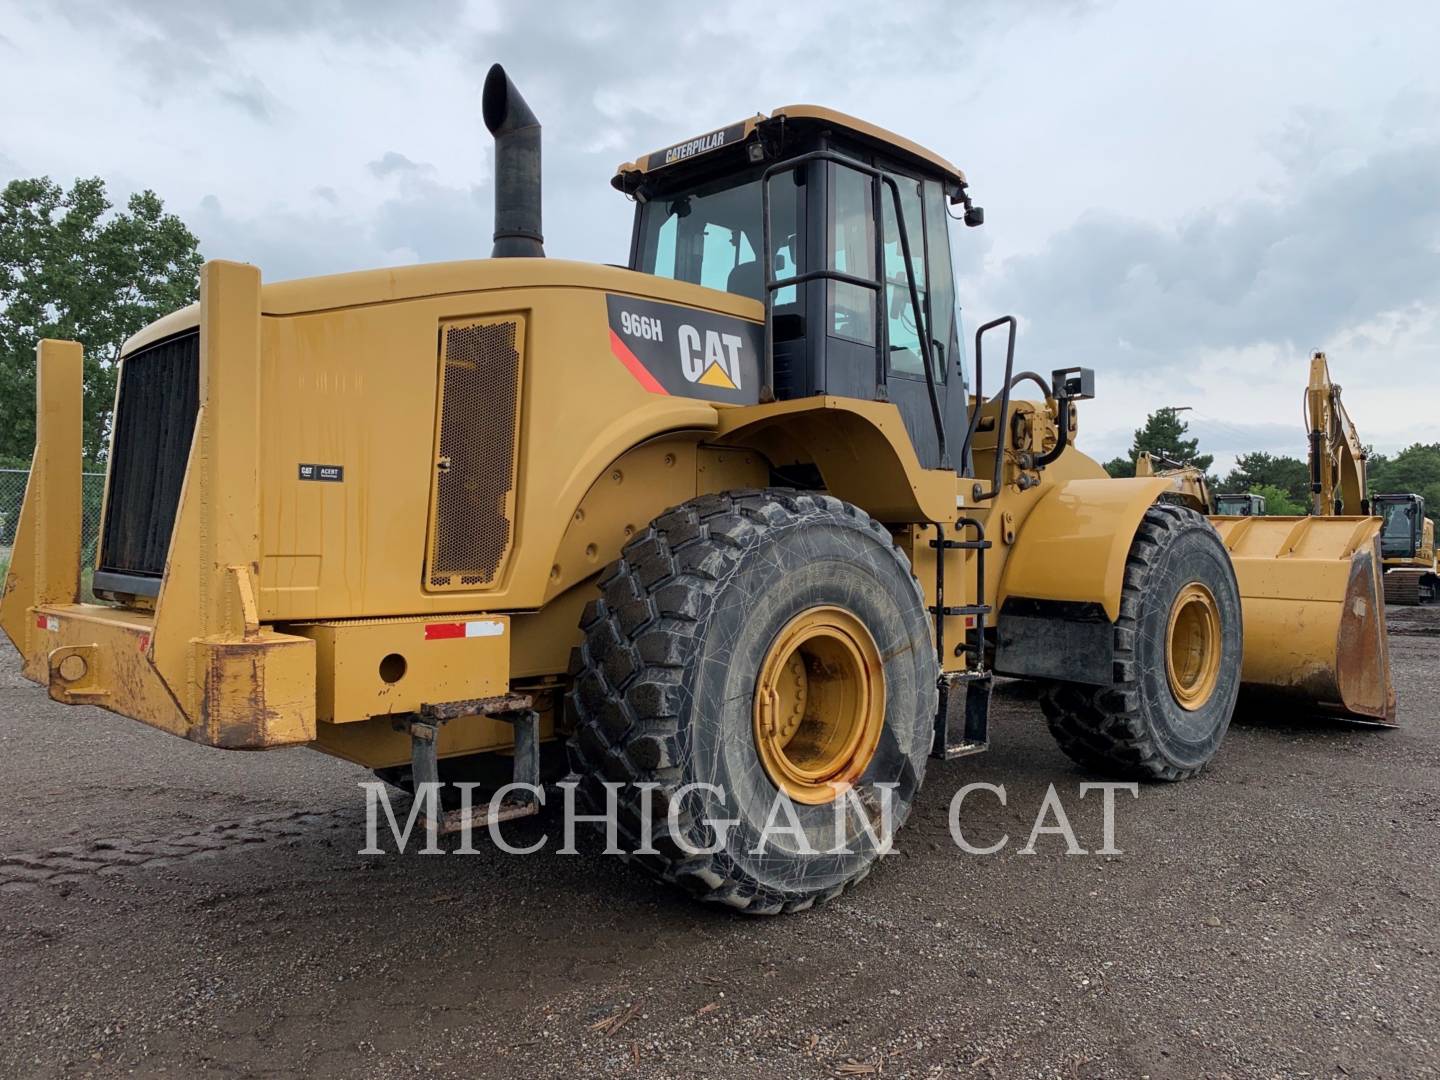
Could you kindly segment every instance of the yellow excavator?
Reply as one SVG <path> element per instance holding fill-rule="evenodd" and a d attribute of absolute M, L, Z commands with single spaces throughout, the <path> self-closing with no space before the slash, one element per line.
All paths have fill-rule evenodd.
<path fill-rule="evenodd" d="M 1384 596 L 1387 604 L 1412 605 L 1433 603 L 1440 599 L 1440 568 L 1437 564 L 1434 522 L 1427 516 L 1424 497 L 1413 493 L 1374 494 L 1372 501 L 1375 511 L 1384 521 L 1381 538 L 1384 573 Z"/>
<path fill-rule="evenodd" d="M 857 118 L 812 105 L 783 106 L 683 140 L 621 165 L 612 183 L 635 207 L 628 266 L 545 259 L 540 218 L 540 123 L 498 64 L 486 77 L 481 111 L 495 141 L 495 236 L 491 258 L 264 284 L 256 267 L 215 260 L 202 268 L 200 301 L 145 328 L 124 345 L 91 604 L 80 600 L 81 345 L 38 343 L 37 445 L 0 612 L 28 675 L 60 702 L 100 706 L 205 746 L 247 750 L 304 745 L 354 761 L 425 797 L 454 780 L 494 788 L 489 803 L 446 811 L 478 824 L 531 813 L 569 764 L 581 806 L 614 815 L 622 847 L 641 866 L 707 900 L 759 914 L 803 909 L 862 879 L 884 846 L 872 816 L 903 824 L 931 759 L 984 751 L 994 675 L 1034 679 L 1059 747 L 1088 771 L 1157 781 L 1193 777 L 1218 751 L 1243 682 L 1291 697 L 1299 709 L 1393 722 L 1373 518 L 1216 520 L 1166 499 L 1170 478 L 1112 479 L 1077 447 L 1079 405 L 1096 394 L 1091 370 L 1015 371 L 1016 319 L 980 325 L 967 358 L 956 307 L 950 222 L 983 223 L 963 172 L 933 151 Z"/>
<path fill-rule="evenodd" d="M 1309 429 L 1312 513 L 1320 515 L 1376 513 L 1383 521 L 1380 539 L 1385 603 L 1410 606 L 1440 600 L 1440 574 L 1437 569 L 1433 522 L 1426 516 L 1423 496 L 1412 493 L 1369 494 L 1368 454 L 1341 399 L 1341 387 L 1331 380 L 1325 353 L 1317 352 L 1312 357 L 1309 383 L 1305 394 Z"/>

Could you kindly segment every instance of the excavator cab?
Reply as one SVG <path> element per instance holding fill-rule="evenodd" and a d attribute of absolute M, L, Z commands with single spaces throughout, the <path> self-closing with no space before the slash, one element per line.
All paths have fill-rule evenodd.
<path fill-rule="evenodd" d="M 1440 565 L 1437 566 L 1434 523 L 1426 516 L 1424 497 L 1413 493 L 1392 493 L 1373 496 L 1372 506 L 1383 522 L 1379 540 L 1384 569 L 1384 587 L 1386 602 L 1393 605 L 1429 604 L 1440 600 Z"/>
<path fill-rule="evenodd" d="M 1375 511 L 1384 521 L 1381 533 L 1381 551 L 1385 558 L 1414 558 L 1421 548 L 1425 517 L 1424 498 L 1414 493 L 1376 495 L 1373 500 Z"/>
<path fill-rule="evenodd" d="M 758 400 L 783 400 L 821 395 L 893 402 L 900 411 L 922 467 L 961 467 L 955 456 L 967 428 L 967 385 L 957 309 L 948 223 L 954 206 L 967 226 L 983 223 L 983 210 L 972 205 L 961 170 L 928 150 L 852 117 L 814 106 L 789 106 L 640 157 L 618 171 L 613 184 L 637 202 L 629 266 L 640 273 L 687 281 L 757 300 L 766 306 L 766 337 Z M 694 363 L 701 379 L 734 380 L 708 357 Z"/>
<path fill-rule="evenodd" d="M 1266 516 L 1266 504 L 1263 495 L 1242 494 L 1221 494 L 1216 496 L 1216 514 L 1223 516 Z"/>

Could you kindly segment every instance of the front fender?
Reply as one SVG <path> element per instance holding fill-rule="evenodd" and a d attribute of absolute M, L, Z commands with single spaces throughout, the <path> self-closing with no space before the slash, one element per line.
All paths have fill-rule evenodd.
<path fill-rule="evenodd" d="M 1078 479 L 1065 482 L 1043 495 L 1021 526 L 1009 555 L 1000 581 L 997 608 L 1011 597 L 1099 605 L 1112 623 L 1118 616 L 1125 566 L 1132 540 L 1146 511 L 1171 485 L 1168 479 L 1156 477 L 1129 479 Z"/>

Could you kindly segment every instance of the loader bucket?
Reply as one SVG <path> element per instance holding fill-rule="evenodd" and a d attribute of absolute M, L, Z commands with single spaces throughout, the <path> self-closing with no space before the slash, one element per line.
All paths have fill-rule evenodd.
<path fill-rule="evenodd" d="M 1211 519 L 1231 554 L 1242 601 L 1243 641 L 1242 691 L 1251 697 L 1271 698 L 1301 710 L 1394 727 L 1397 703 L 1391 678 L 1378 546 L 1379 517 L 1219 517 Z"/>

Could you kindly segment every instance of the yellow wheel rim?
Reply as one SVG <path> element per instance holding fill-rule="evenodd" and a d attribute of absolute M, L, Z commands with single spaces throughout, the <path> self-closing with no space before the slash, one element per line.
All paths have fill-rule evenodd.
<path fill-rule="evenodd" d="M 764 659 L 756 683 L 753 726 L 758 756 L 771 781 L 797 803 L 820 804 L 832 801 L 839 792 L 862 776 L 874 755 L 884 723 L 885 687 L 883 667 L 877 645 L 862 622 L 844 609 L 827 606 L 809 609 L 794 618 L 780 631 Z"/>
<path fill-rule="evenodd" d="M 1177 596 L 1170 610 L 1168 625 L 1166 661 L 1169 684 L 1176 701 L 1182 708 L 1192 711 L 1200 708 L 1208 701 L 1216 686 L 1220 669 L 1221 635 L 1218 607 L 1212 593 L 1203 585 L 1193 582 L 1184 587 Z"/>

